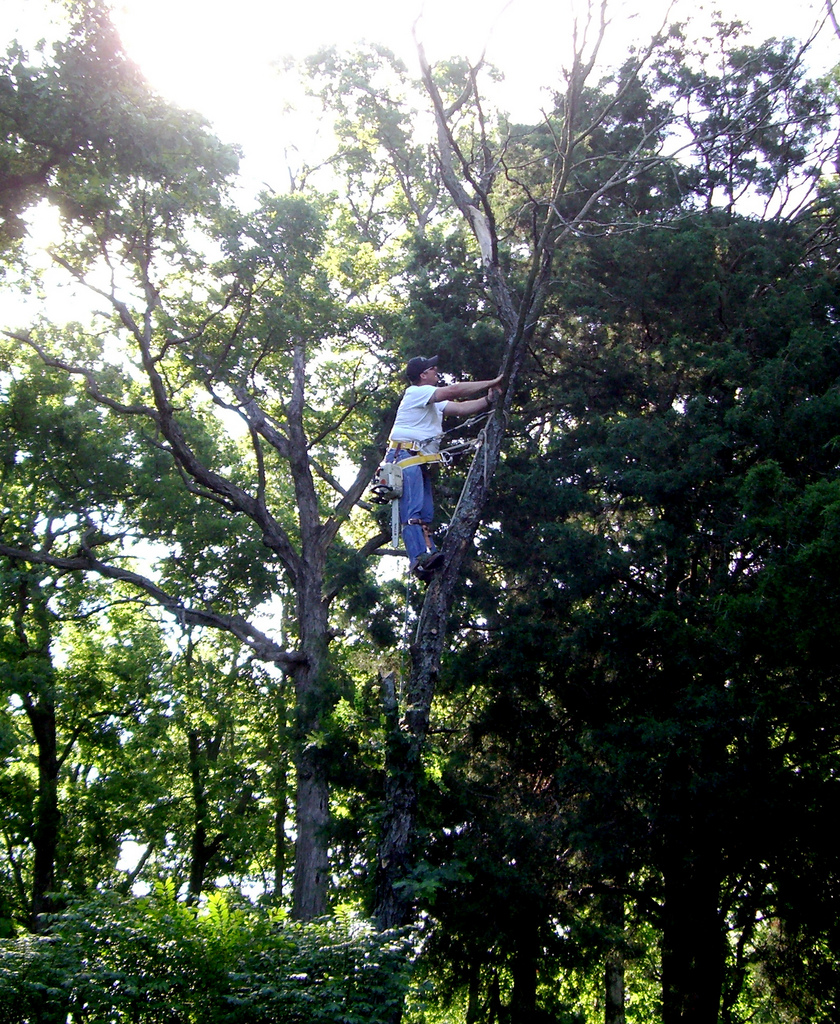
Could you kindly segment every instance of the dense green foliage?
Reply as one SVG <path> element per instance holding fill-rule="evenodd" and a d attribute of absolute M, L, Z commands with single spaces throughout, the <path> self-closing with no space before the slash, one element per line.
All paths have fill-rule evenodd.
<path fill-rule="evenodd" d="M 616 942 L 632 970 L 650 970 L 649 927 L 661 929 L 664 942 L 692 944 L 706 977 L 723 965 L 725 1020 L 740 1020 L 776 953 L 768 921 L 783 919 L 793 942 L 809 934 L 822 979 L 831 978 L 837 954 L 838 860 L 830 842 L 818 839 L 820 825 L 835 815 L 840 792 L 830 770 L 837 710 L 835 561 L 838 556 L 836 456 L 840 347 L 834 331 L 836 292 L 823 264 L 799 264 L 793 229 L 766 239 L 750 221 L 705 218 L 706 224 L 590 247 L 591 282 L 617 249 L 633 253 L 620 278 L 605 269 L 611 303 L 601 300 L 604 322 L 582 328 L 573 306 L 561 346 L 532 371 L 522 431 L 510 446 L 491 513 L 500 525 L 485 542 L 485 570 L 497 586 L 475 590 L 472 622 L 452 670 L 453 687 L 463 672 L 488 691 L 463 741 L 453 749 L 445 777 L 451 842 L 433 844 L 434 857 L 471 866 L 436 907 L 458 938 L 458 947 L 443 946 L 467 981 L 486 992 L 501 965 L 544 973 L 556 959 L 603 958 Z M 677 295 L 656 285 L 653 265 L 690 284 L 679 292 L 681 331 L 656 308 Z M 831 1019 L 838 994 L 833 980 L 821 989 L 810 1019 Z M 486 917 L 485 890 L 502 888 L 509 913 Z M 757 290 L 756 272 L 773 258 L 773 292 Z M 607 908 L 617 899 L 628 919 L 616 932 Z M 721 299 L 704 302 L 698 267 Z M 726 299 L 729 323 L 718 315 Z"/>
<path fill-rule="evenodd" d="M 375 932 L 349 914 L 323 923 L 294 924 L 248 906 L 234 907 L 223 894 L 214 894 L 199 913 L 180 902 L 174 884 L 162 882 L 148 899 L 119 898 L 113 893 L 74 904 L 52 922 L 49 936 L 26 938 L 0 952 L 0 1021 L 133 1022 L 137 1024 L 192 1021 L 200 1024 L 244 1022 L 373 1024 L 388 1021 L 405 996 L 409 947 L 406 937 Z"/>

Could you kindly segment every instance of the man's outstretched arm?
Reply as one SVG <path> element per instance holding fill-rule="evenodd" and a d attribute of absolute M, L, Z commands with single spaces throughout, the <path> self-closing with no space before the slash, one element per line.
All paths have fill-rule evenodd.
<path fill-rule="evenodd" d="M 482 384 L 489 387 L 487 395 L 481 398 L 464 401 L 447 401 L 443 411 L 445 416 L 454 416 L 465 417 L 485 412 L 493 407 L 501 394 L 501 389 L 495 385 L 502 380 L 498 377 L 495 381 L 475 382 L 469 383 Z"/>
<path fill-rule="evenodd" d="M 498 389 L 503 377 L 498 377 L 492 380 L 466 381 L 436 388 L 430 400 L 436 403 L 441 402 L 450 402 L 469 398 L 486 389 Z"/>

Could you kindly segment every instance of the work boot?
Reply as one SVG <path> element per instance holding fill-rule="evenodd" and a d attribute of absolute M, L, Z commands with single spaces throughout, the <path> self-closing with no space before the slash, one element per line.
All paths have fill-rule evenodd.
<path fill-rule="evenodd" d="M 416 560 L 411 569 L 412 573 L 425 582 L 429 581 L 434 573 L 443 567 L 444 561 L 442 553 L 438 551 L 433 552 L 427 552 L 419 556 Z"/>

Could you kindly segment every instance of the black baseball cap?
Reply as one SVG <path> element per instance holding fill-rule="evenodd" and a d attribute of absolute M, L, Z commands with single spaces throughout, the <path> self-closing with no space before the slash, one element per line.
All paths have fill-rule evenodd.
<path fill-rule="evenodd" d="M 410 359 L 406 367 L 406 375 L 410 381 L 414 381 L 426 370 L 431 367 L 436 365 L 439 357 L 437 354 L 431 357 L 422 357 L 418 356 Z"/>

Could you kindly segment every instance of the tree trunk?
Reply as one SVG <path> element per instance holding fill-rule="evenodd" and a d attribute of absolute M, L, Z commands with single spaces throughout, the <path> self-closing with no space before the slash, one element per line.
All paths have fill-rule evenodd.
<path fill-rule="evenodd" d="M 189 770 L 193 803 L 193 824 L 190 857 L 190 868 L 187 901 L 193 905 L 197 902 L 202 892 L 207 868 L 212 852 L 206 843 L 207 835 L 206 821 L 207 815 L 207 803 L 206 792 L 202 776 L 201 762 L 200 739 L 195 729 L 188 731 Z"/>
<path fill-rule="evenodd" d="M 625 981 L 624 958 L 619 950 L 613 950 L 608 953 L 604 973 L 605 997 L 605 1011 L 604 1018 L 605 1024 L 625 1024 Z"/>
<path fill-rule="evenodd" d="M 36 933 L 44 928 L 43 916 L 55 909 L 51 894 L 56 890 L 56 861 L 60 830 L 60 814 L 58 800 L 58 779 L 59 769 L 55 709 L 52 697 L 42 692 L 36 705 L 28 697 L 24 702 L 32 728 L 38 754 L 38 796 L 35 812 L 33 873 L 30 912 L 30 929 Z"/>
<path fill-rule="evenodd" d="M 523 927 L 519 934 L 511 968 L 513 987 L 510 1008 L 510 1024 L 532 1024 L 536 1014 L 537 974 L 537 967 L 539 948 L 539 936 L 535 917 L 530 920 L 523 920 Z"/>
<path fill-rule="evenodd" d="M 625 976 L 624 953 L 622 948 L 624 925 L 624 903 L 623 896 L 617 893 L 603 896 L 604 914 L 605 921 L 613 935 L 613 946 L 607 954 L 604 970 L 604 983 L 605 1003 L 604 1024 L 625 1024 Z"/>
<path fill-rule="evenodd" d="M 17 691 L 29 721 L 37 751 L 38 783 L 33 826 L 33 862 L 31 895 L 28 908 L 28 925 L 34 933 L 44 929 L 43 916 L 53 911 L 55 906 L 52 896 L 56 888 L 56 865 L 61 824 L 58 796 L 58 779 L 60 768 L 58 749 L 54 674 L 50 649 L 52 621 L 38 577 L 22 575 L 18 582 L 12 609 L 15 639 L 17 643 L 16 674 L 19 684 Z"/>
<path fill-rule="evenodd" d="M 328 861 L 326 839 L 329 823 L 329 790 L 319 752 L 304 739 L 304 749 L 299 751 L 297 761 L 297 788 L 296 807 L 297 839 L 295 849 L 293 916 L 296 920 L 308 921 L 327 913 Z"/>
<path fill-rule="evenodd" d="M 469 965 L 468 993 L 465 1024 L 480 1024 L 481 1014 L 482 1009 L 480 995 L 480 967 L 478 963 L 474 962 Z"/>
<path fill-rule="evenodd" d="M 315 571 L 299 590 L 298 620 L 301 630 L 301 649 L 307 660 L 295 673 L 296 705 L 296 838 L 292 914 L 295 919 L 306 921 L 327 914 L 327 887 L 329 872 L 327 843 L 330 818 L 327 767 L 317 739 L 329 698 L 324 676 L 327 663 L 328 629 L 327 603 L 321 597 L 321 574 Z"/>
<path fill-rule="evenodd" d="M 273 820 L 274 830 L 273 853 L 273 894 L 275 902 L 279 903 L 282 899 L 286 864 L 286 836 L 285 829 L 287 814 L 288 788 L 287 765 L 285 755 L 285 743 L 287 732 L 287 713 L 286 704 L 282 691 L 278 690 L 275 706 L 276 710 L 275 732 L 277 741 L 274 745 L 274 763 L 272 772 Z"/>
<path fill-rule="evenodd" d="M 696 837 L 698 841 L 693 848 L 684 849 L 683 855 L 670 857 L 664 872 L 665 896 L 662 920 L 662 978 L 663 1024 L 717 1024 L 718 1020 L 722 987 L 725 949 L 723 929 L 719 911 L 720 883 L 719 852 L 705 845 L 701 837 Z"/>
<path fill-rule="evenodd" d="M 403 738 L 399 733 L 390 737 L 386 758 L 386 773 L 384 801 L 386 814 L 378 849 L 375 873 L 375 892 L 374 917 L 381 930 L 403 926 L 409 920 L 412 908 L 411 900 L 399 883 L 406 881 L 412 861 L 412 841 L 420 771 L 418 737 Z"/>

